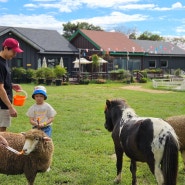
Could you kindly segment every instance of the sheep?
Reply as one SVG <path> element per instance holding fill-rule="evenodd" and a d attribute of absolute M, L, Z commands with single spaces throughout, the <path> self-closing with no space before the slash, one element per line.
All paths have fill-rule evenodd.
<path fill-rule="evenodd" d="M 35 179 L 38 172 L 43 172 L 47 171 L 50 167 L 54 150 L 54 146 L 52 141 L 50 137 L 49 139 L 46 134 L 42 131 L 37 129 L 32 129 L 24 133 L 1 132 L 0 133 L 8 142 L 9 146 L 19 151 L 23 151 L 23 155 L 18 155 L 6 149 L 5 146 L 0 145 L 0 173 L 10 175 L 25 174 L 28 184 L 29 185 L 33 185 Z"/>
<path fill-rule="evenodd" d="M 183 160 L 184 166 L 184 171 L 185 169 L 185 115 L 181 115 L 177 116 L 172 116 L 165 119 L 165 121 L 167 121 L 174 129 L 179 139 L 180 149 L 181 155 Z"/>

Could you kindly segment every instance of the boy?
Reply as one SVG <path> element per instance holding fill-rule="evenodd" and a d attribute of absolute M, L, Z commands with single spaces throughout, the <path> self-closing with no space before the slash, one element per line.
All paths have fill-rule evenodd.
<path fill-rule="evenodd" d="M 53 107 L 49 104 L 44 101 L 47 99 L 47 95 L 46 88 L 43 86 L 36 86 L 32 95 L 32 98 L 35 99 L 35 104 L 31 106 L 28 110 L 26 114 L 30 119 L 30 122 L 34 129 L 35 128 L 40 129 L 44 131 L 50 138 L 51 136 L 52 130 L 51 126 L 54 119 L 54 117 L 56 114 L 56 112 Z"/>

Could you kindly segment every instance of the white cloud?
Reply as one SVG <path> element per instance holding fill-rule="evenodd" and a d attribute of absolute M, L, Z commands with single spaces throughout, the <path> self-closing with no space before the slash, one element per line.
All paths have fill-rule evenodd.
<path fill-rule="evenodd" d="M 29 8 L 31 6 L 35 8 L 35 9 L 42 8 L 48 8 L 46 9 L 53 8 L 57 9 L 61 12 L 72 12 L 72 11 L 80 8 L 83 6 L 87 6 L 87 7 L 92 9 L 99 8 L 109 8 L 118 9 L 121 5 L 125 5 L 129 3 L 136 3 L 140 1 L 141 0 L 106 0 L 108 1 L 100 0 L 75 0 L 77 1 L 71 0 L 60 0 L 56 1 L 50 0 L 33 0 L 31 4 L 25 4 L 24 7 L 28 7 Z"/>
<path fill-rule="evenodd" d="M 92 9 L 101 8 L 109 8 L 117 10 L 119 9 L 126 10 L 134 10 L 132 9 L 139 10 L 143 10 L 162 11 L 167 11 L 175 9 L 184 8 L 180 2 L 177 2 L 171 5 L 171 7 L 158 7 L 158 5 L 156 4 L 152 4 L 144 3 L 146 4 L 142 4 L 140 3 L 144 1 L 138 0 L 106 0 L 108 1 L 102 0 L 55 0 L 32 0 L 33 3 L 23 5 L 25 6 L 23 7 L 29 8 L 31 7 L 37 9 L 42 8 L 47 9 L 51 8 L 56 9 L 58 9 L 59 12 L 65 12 L 69 13 L 82 7 L 87 7 Z M 0 0 L 1 1 L 7 1 L 5 0 Z"/>
<path fill-rule="evenodd" d="M 185 33 L 185 25 L 181 25 L 183 26 L 180 26 L 176 28 L 176 32 L 182 34 L 180 33 Z"/>
<path fill-rule="evenodd" d="M 172 4 L 172 6 L 170 7 L 165 7 L 159 8 L 161 7 L 157 7 L 153 10 L 166 11 L 173 10 L 182 8 L 185 8 L 185 7 L 183 7 L 181 3 L 179 2 Z"/>
<path fill-rule="evenodd" d="M 61 12 L 65 12 L 68 13 L 72 12 L 72 11 L 77 9 L 80 8 L 81 4 L 77 1 L 73 2 L 74 1 L 68 1 L 64 3 L 59 2 L 51 3 L 53 2 L 49 3 L 42 3 L 42 1 L 40 2 L 41 1 L 37 1 L 40 3 L 36 4 L 25 4 L 24 6 L 25 8 L 40 9 L 40 8 L 47 9 L 58 9 L 60 13 Z"/>
<path fill-rule="evenodd" d="M 29 8 L 30 9 L 31 8 L 35 8 L 33 9 L 37 8 L 37 5 L 35 4 L 27 4 L 25 5 L 24 6 L 24 7 Z"/>
<path fill-rule="evenodd" d="M 70 21 L 75 23 L 78 22 L 87 22 L 94 25 L 102 27 L 104 29 L 106 29 L 110 27 L 114 26 L 118 24 L 126 23 L 127 22 L 138 21 L 142 21 L 147 19 L 147 16 L 144 16 L 140 14 L 137 14 L 129 15 L 118 12 L 113 12 L 109 15 L 100 17 L 95 17 L 87 19 L 77 19 L 72 21 Z"/>
<path fill-rule="evenodd" d="M 115 28 L 126 23 L 130 25 L 129 22 L 134 24 L 138 27 L 137 21 L 143 21 L 141 29 L 148 29 L 149 31 L 153 29 L 147 21 L 152 21 L 155 17 L 156 24 L 160 24 L 159 26 L 159 30 L 165 30 L 160 27 L 164 21 L 168 20 L 169 16 L 176 17 L 175 12 L 173 15 L 173 10 L 177 10 L 178 14 L 184 10 L 180 10 L 185 8 L 179 1 L 173 4 L 169 2 L 163 7 L 158 4 L 153 0 L 148 0 L 144 1 L 140 0 L 78 0 L 28 0 L 25 5 L 17 8 L 19 10 L 17 14 L 13 15 L 12 14 L 8 15 L 8 12 L 11 12 L 9 8 L 2 6 L 9 3 L 1 3 L 1 13 L 0 25 L 10 26 L 25 27 L 41 28 L 46 29 L 53 29 L 58 30 L 61 34 L 62 30 L 62 24 L 69 22 L 87 22 L 94 25 L 99 26 L 106 30 L 110 30 Z M 178 34 L 183 33 L 183 29 L 185 30 L 182 23 L 179 23 L 179 27 L 177 29 Z M 87 10 L 91 13 L 86 13 L 82 14 L 83 10 Z M 176 20 L 172 20 L 171 23 L 175 22 L 177 26 L 178 25 Z M 8 2 L 8 0 L 0 0 L 0 2 Z M 169 11 L 168 16 L 165 11 Z M 175 26 L 174 28 L 172 24 L 172 29 L 175 30 Z M 91 14 L 94 10 L 94 15 Z M 20 11 L 23 14 L 19 14 Z M 178 21 L 180 19 L 177 17 Z M 157 12 L 160 11 L 160 14 Z M 162 10 L 164 13 L 162 14 Z"/>
<path fill-rule="evenodd" d="M 57 0 L 55 0 L 31 0 L 34 2 L 53 2 Z"/>
<path fill-rule="evenodd" d="M 176 3 L 172 5 L 172 9 L 174 9 L 183 8 L 182 4 L 179 2 Z"/>
<path fill-rule="evenodd" d="M 113 8 L 117 7 L 117 8 L 121 5 L 127 4 L 130 3 L 135 3 L 140 1 L 138 0 L 123 0 L 125 1 L 121 0 L 80 0 L 81 3 L 85 4 L 89 7 L 93 8 L 97 7 L 96 8 L 98 7 L 101 8 L 99 7 L 104 8 Z"/>
<path fill-rule="evenodd" d="M 147 10 L 155 8 L 155 5 L 153 4 L 127 4 L 129 5 L 119 6 L 119 9 L 126 10 L 135 10 L 133 9 L 138 10 L 146 10 L 147 8 Z"/>
<path fill-rule="evenodd" d="M 62 33 L 63 29 L 62 28 L 62 22 L 58 21 L 53 17 L 48 15 L 40 14 L 42 15 L 32 15 L 28 16 L 20 14 L 21 15 L 7 15 L 1 16 L 0 23 L 1 26 L 6 26 L 19 27 L 32 28 L 49 29 L 56 30 L 60 33 Z"/>

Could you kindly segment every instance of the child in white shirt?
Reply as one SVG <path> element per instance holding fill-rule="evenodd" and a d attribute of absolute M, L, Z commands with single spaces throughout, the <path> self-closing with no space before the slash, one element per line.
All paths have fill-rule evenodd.
<path fill-rule="evenodd" d="M 56 112 L 53 107 L 49 104 L 44 101 L 47 99 L 47 95 L 46 88 L 43 86 L 36 86 L 32 95 L 32 98 L 35 99 L 35 104 L 31 106 L 28 110 L 26 114 L 30 119 L 30 122 L 34 129 L 35 128 L 40 129 L 44 131 L 49 137 L 51 137 L 52 131 L 52 130 L 51 126 L 54 119 L 54 117 L 56 114 Z"/>

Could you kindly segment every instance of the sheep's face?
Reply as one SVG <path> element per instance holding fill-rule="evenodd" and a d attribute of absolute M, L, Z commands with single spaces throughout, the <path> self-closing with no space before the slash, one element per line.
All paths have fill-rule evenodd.
<path fill-rule="evenodd" d="M 38 145 L 39 139 L 40 138 L 34 137 L 36 138 L 32 139 L 27 138 L 25 141 L 25 143 L 23 147 L 23 151 L 24 155 L 28 155 L 33 151 L 35 150 L 37 143 Z"/>

